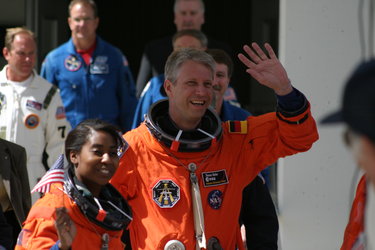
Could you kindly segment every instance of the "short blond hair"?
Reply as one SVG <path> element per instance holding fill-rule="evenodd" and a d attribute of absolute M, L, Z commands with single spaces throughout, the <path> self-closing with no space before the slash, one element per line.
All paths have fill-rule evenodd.
<path fill-rule="evenodd" d="M 191 48 L 182 48 L 182 49 L 175 51 L 169 56 L 165 65 L 165 78 L 174 84 L 175 84 L 179 73 L 179 71 L 183 64 L 188 61 L 192 61 L 203 65 L 210 70 L 213 80 L 215 69 L 215 62 L 212 56 L 203 51 L 198 50 Z"/>
<path fill-rule="evenodd" d="M 4 46 L 6 48 L 10 51 L 12 47 L 12 44 L 15 38 L 15 36 L 21 33 L 24 33 L 30 35 L 33 39 L 36 44 L 36 38 L 35 33 L 25 27 L 16 27 L 14 28 L 10 28 L 6 29 L 6 32 Z"/>

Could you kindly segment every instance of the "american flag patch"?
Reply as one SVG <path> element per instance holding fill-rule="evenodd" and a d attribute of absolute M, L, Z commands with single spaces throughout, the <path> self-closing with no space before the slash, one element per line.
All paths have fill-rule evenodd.
<path fill-rule="evenodd" d="M 40 111 L 42 108 L 42 103 L 40 103 L 36 101 L 31 100 L 27 100 L 26 103 L 26 107 L 29 108 Z"/>
<path fill-rule="evenodd" d="M 66 117 L 65 112 L 65 110 L 63 106 L 59 106 L 58 108 L 57 106 L 56 113 L 56 119 L 62 119 Z"/>
<path fill-rule="evenodd" d="M 243 134 L 247 134 L 247 121 L 227 121 L 228 125 L 229 132 L 232 133 Z"/>

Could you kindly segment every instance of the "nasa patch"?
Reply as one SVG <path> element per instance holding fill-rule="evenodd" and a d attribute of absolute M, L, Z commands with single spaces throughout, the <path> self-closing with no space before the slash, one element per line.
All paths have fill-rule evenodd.
<path fill-rule="evenodd" d="M 208 195 L 208 204 L 209 204 L 211 208 L 215 209 L 219 209 L 221 207 L 223 200 L 223 193 L 219 190 L 212 190 Z"/>
<path fill-rule="evenodd" d="M 39 116 L 35 114 L 29 114 L 25 119 L 25 126 L 30 129 L 34 129 L 35 128 L 39 125 Z"/>
<path fill-rule="evenodd" d="M 170 179 L 166 179 L 164 180 L 159 180 L 153 188 L 152 191 L 152 197 L 154 201 L 159 207 L 164 208 L 171 208 L 179 201 L 180 197 L 180 187 Z"/>
<path fill-rule="evenodd" d="M 65 68 L 69 70 L 70 71 L 75 71 L 79 70 L 82 64 L 82 62 L 77 58 L 78 57 L 74 55 L 70 55 L 65 59 L 64 64 Z"/>

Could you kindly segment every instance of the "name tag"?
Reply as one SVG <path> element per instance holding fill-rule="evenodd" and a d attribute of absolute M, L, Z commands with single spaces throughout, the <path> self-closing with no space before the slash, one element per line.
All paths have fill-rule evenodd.
<path fill-rule="evenodd" d="M 108 58 L 105 56 L 98 56 L 94 59 L 96 60 L 90 65 L 90 73 L 93 74 L 108 74 L 109 72 Z"/>
<path fill-rule="evenodd" d="M 228 178 L 226 172 L 226 170 L 217 170 L 219 171 L 209 172 L 203 172 L 202 174 L 202 178 L 204 187 L 206 187 L 222 185 L 229 183 Z"/>
<path fill-rule="evenodd" d="M 42 108 L 42 103 L 40 103 L 36 101 L 31 100 L 27 100 L 26 105 L 27 108 L 29 109 L 36 110 L 40 111 Z"/>

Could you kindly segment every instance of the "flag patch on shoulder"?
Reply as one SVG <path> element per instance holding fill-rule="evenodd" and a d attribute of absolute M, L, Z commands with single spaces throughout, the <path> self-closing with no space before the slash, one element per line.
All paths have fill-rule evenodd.
<path fill-rule="evenodd" d="M 56 113 L 56 119 L 61 119 L 66 118 L 65 111 L 65 110 L 63 106 L 59 106 L 58 108 L 57 106 Z"/>
<path fill-rule="evenodd" d="M 227 121 L 228 125 L 229 132 L 232 133 L 243 134 L 247 134 L 247 121 Z"/>

